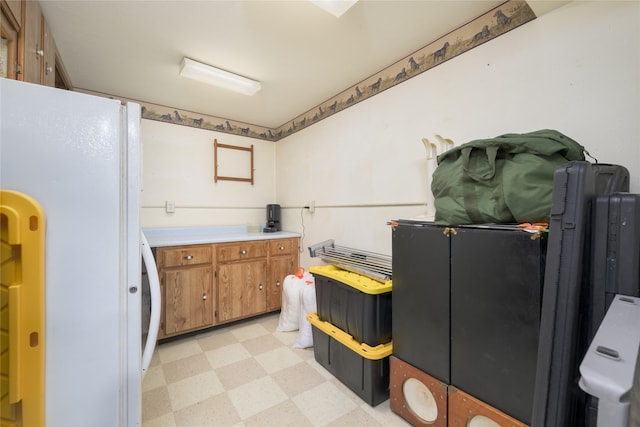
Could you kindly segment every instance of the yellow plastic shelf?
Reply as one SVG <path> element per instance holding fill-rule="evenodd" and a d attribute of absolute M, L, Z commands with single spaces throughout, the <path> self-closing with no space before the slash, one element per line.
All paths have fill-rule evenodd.
<path fill-rule="evenodd" d="M 44 274 L 44 258 L 45 216 L 39 204 L 29 196 L 9 190 L 0 190 L 0 319 L 1 351 L 0 376 L 1 385 L 0 402 L 0 426 L 11 426 L 40 427 L 45 425 L 44 379 L 45 365 L 44 353 L 45 349 L 44 318 L 45 313 Z"/>

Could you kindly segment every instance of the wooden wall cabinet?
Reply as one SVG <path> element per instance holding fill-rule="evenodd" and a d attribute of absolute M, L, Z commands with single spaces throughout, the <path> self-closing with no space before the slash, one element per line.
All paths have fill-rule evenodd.
<path fill-rule="evenodd" d="M 0 50 L 0 77 L 15 79 L 17 78 L 18 66 L 20 62 L 19 53 L 20 51 L 19 46 L 22 16 L 22 3 L 19 1 L 12 1 L 0 0 L 0 41 L 1 45 Z"/>
<path fill-rule="evenodd" d="M 298 238 L 286 238 L 213 244 L 161 247 L 156 249 L 156 257 L 161 287 L 162 303 L 161 325 L 158 338 L 162 339 L 277 310 L 281 307 L 283 281 L 287 275 L 295 273 L 298 263 Z"/>
<path fill-rule="evenodd" d="M 2 39 L 1 76 L 6 78 L 22 80 L 27 82 L 65 89 L 71 89 L 71 84 L 58 52 L 47 22 L 43 15 L 39 2 L 35 0 L 0 0 L 1 23 L 0 30 Z"/>
<path fill-rule="evenodd" d="M 26 1 L 25 6 L 24 27 L 23 31 L 24 37 L 24 61 L 22 65 L 23 81 L 33 83 L 42 84 L 42 68 L 44 53 L 42 25 L 42 12 L 38 1 Z"/>

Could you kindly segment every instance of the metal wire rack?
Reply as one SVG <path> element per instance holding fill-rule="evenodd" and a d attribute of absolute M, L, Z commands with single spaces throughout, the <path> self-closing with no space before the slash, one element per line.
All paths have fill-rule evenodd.
<path fill-rule="evenodd" d="M 392 279 L 392 260 L 391 256 L 335 245 L 333 240 L 328 240 L 308 247 L 309 253 L 311 257 L 318 257 L 327 263 L 332 264 L 345 270 L 360 274 L 377 281 L 384 282 Z"/>

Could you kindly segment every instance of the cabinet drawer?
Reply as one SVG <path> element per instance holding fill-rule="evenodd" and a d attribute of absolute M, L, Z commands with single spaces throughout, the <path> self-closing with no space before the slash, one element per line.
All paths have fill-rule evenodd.
<path fill-rule="evenodd" d="M 233 261 L 240 260 L 264 257 L 267 255 L 267 246 L 265 241 L 254 242 L 237 242 L 233 244 L 218 245 L 216 248 L 217 260 L 219 262 Z"/>
<path fill-rule="evenodd" d="M 276 256 L 280 255 L 293 254 L 297 253 L 298 249 L 298 238 L 292 238 L 290 239 L 279 239 L 269 240 L 269 252 L 270 256 Z"/>
<path fill-rule="evenodd" d="M 158 253 L 159 263 L 162 267 L 172 267 L 210 263 L 212 260 L 212 247 L 209 245 L 191 245 L 191 246 L 164 248 L 159 248 L 157 252 Z"/>

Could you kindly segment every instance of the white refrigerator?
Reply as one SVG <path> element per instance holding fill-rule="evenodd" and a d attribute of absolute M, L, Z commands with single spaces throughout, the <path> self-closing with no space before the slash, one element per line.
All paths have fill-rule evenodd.
<path fill-rule="evenodd" d="M 46 219 L 44 243 L 44 338 L 37 342 L 44 350 L 43 422 L 48 427 L 136 426 L 141 423 L 141 382 L 155 344 L 158 316 L 154 314 L 147 343 L 142 343 L 141 306 L 141 277 L 142 255 L 146 256 L 150 282 L 157 278 L 150 250 L 145 244 L 140 225 L 141 159 L 139 105 L 130 103 L 124 106 L 119 101 L 0 78 L 0 189 L 26 194 L 39 203 Z M 150 286 L 156 291 L 157 281 Z M 156 298 L 154 309 L 160 308 Z"/>

